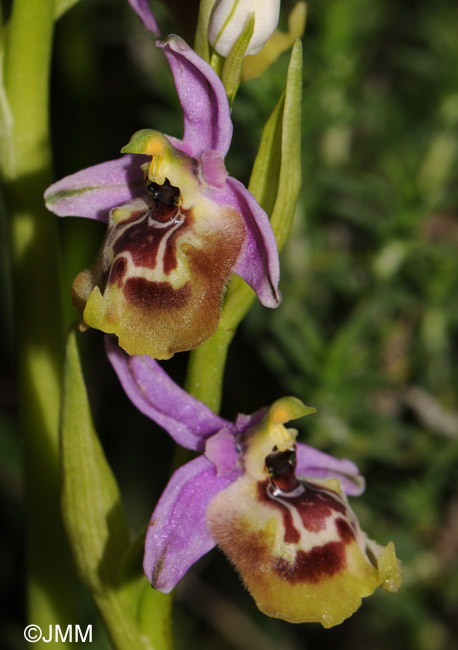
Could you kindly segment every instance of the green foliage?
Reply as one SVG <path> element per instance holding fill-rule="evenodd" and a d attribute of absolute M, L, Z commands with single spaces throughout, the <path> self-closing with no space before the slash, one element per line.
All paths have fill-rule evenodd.
<path fill-rule="evenodd" d="M 145 592 L 153 591 L 140 571 L 144 533 L 130 549 L 129 534 L 117 482 L 105 456 L 94 427 L 81 366 L 75 331 L 73 329 L 68 336 L 64 378 L 61 436 L 62 513 L 64 522 L 80 577 L 90 590 L 94 598 L 114 646 L 120 650 L 160 650 L 169 648 L 170 597 L 156 592 L 147 600 Z M 146 634 L 145 626 L 151 637 Z"/>

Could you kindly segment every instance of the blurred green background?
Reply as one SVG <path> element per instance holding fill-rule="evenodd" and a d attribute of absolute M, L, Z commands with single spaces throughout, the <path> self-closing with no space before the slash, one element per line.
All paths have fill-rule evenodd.
<path fill-rule="evenodd" d="M 363 528 L 381 544 L 393 539 L 404 568 L 404 585 L 395 596 L 379 590 L 350 620 L 327 632 L 318 625 L 291 625 L 261 616 L 222 554 L 215 550 L 200 561 L 177 588 L 175 633 L 178 650 L 298 650 L 335 648 L 345 650 L 452 650 L 458 646 L 458 354 L 458 172 L 458 5 L 450 0 L 310 0 L 304 42 L 303 185 L 292 235 L 281 256 L 283 305 L 271 313 L 256 304 L 237 334 L 229 355 L 222 415 L 232 419 L 237 412 L 251 412 L 285 394 L 294 394 L 319 411 L 298 424 L 302 440 L 335 455 L 354 459 L 367 479 L 367 493 L 352 503 Z M 161 53 L 124 0 L 82 0 L 57 23 L 51 113 L 57 178 L 115 156 L 137 128 L 154 128 L 179 137 L 182 133 L 182 118 L 170 72 Z M 86 371 L 98 431 L 120 483 L 133 532 L 145 523 L 166 482 L 174 448 L 166 434 L 132 408 L 104 357 L 101 334 L 91 331 L 84 336 Z M 22 486 L 14 372 L 8 265 L 2 229 L 1 274 L 2 289 L 0 411 L 0 621 L 7 650 L 24 649 Z M 288 59 L 285 53 L 263 77 L 243 84 L 233 108 L 234 138 L 227 164 L 230 173 L 247 183 L 264 124 L 282 91 Z M 76 317 L 67 294 L 76 272 L 92 264 L 103 239 L 104 225 L 70 218 L 60 222 L 68 323 Z M 164 33 L 181 31 L 163 5 L 152 3 Z M 184 378 L 187 355 L 181 353 L 166 366 L 179 382 Z M 81 588 L 81 626 L 93 621 L 88 598 Z M 94 648 L 108 649 L 100 621 L 94 620 Z M 282 1 L 282 27 L 294 2 Z"/>

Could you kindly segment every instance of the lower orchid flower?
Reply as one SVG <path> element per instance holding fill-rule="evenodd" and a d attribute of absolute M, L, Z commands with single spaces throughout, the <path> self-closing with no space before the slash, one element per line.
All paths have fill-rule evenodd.
<path fill-rule="evenodd" d="M 152 585 L 162 592 L 170 592 L 191 565 L 218 544 L 235 566 L 260 610 L 266 614 L 292 622 L 320 622 L 325 628 L 337 625 L 357 610 L 363 597 L 370 595 L 379 586 L 394 592 L 400 586 L 401 574 L 392 541 L 384 548 L 366 537 L 349 505 L 346 495 L 359 496 L 365 484 L 350 460 L 340 460 L 296 441 L 297 431 L 284 426 L 286 422 L 315 411 L 295 398 L 284 398 L 250 416 L 239 415 L 235 423 L 225 420 L 177 386 L 157 363 L 146 357 L 130 357 L 108 342 L 108 355 L 127 394 L 137 408 L 164 428 L 180 445 L 203 454 L 175 471 L 153 513 L 145 542 L 144 570 Z"/>
<path fill-rule="evenodd" d="M 92 270 L 80 273 L 75 280 L 72 292 L 75 305 L 82 314 L 85 327 L 92 327 L 118 336 L 120 346 L 130 354 L 147 354 L 153 358 L 167 359 L 177 352 L 195 348 L 212 335 L 218 326 L 222 297 L 231 273 L 237 273 L 254 289 L 263 305 L 273 308 L 279 304 L 279 263 L 275 238 L 267 215 L 247 189 L 237 180 L 227 175 L 223 162 L 232 138 L 232 124 L 224 87 L 214 71 L 180 37 L 172 36 L 157 45 L 164 51 L 171 68 L 184 115 L 184 135 L 182 140 L 148 129 L 138 131 L 122 150 L 125 155 L 119 159 L 103 163 L 64 178 L 47 189 L 45 196 L 47 207 L 60 216 L 81 216 L 108 222 L 108 231 L 99 261 Z"/>

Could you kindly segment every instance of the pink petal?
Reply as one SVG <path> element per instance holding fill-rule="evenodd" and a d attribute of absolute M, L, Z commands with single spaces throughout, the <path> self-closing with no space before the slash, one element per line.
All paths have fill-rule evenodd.
<path fill-rule="evenodd" d="M 296 474 L 299 477 L 313 476 L 319 478 L 338 478 L 342 485 L 344 492 L 352 496 L 358 496 L 364 491 L 365 485 L 364 479 L 359 473 L 357 466 L 351 461 L 347 459 L 339 459 L 301 443 L 298 442 L 296 452 L 297 459 Z"/>
<path fill-rule="evenodd" d="M 155 588 L 165 593 L 169 593 L 193 563 L 214 547 L 215 543 L 207 527 L 206 516 L 207 506 L 215 495 L 232 483 L 237 475 L 216 476 L 216 467 L 205 457 L 201 456 L 178 469 L 172 476 L 153 513 L 145 541 L 144 570 L 147 577 Z"/>
<path fill-rule="evenodd" d="M 231 206 L 243 216 L 247 231 L 247 238 L 243 249 L 232 272 L 237 274 L 253 288 L 262 304 L 267 307 L 276 308 L 282 298 L 278 288 L 280 272 L 278 253 L 276 242 L 267 214 L 259 205 L 252 194 L 247 190 L 241 182 L 229 176 L 222 190 L 209 189 L 208 196 L 217 203 Z"/>
<path fill-rule="evenodd" d="M 229 148 L 233 131 L 229 108 L 225 91 L 221 81 L 211 67 L 190 48 L 184 40 L 177 36 L 173 35 L 164 41 L 155 44 L 164 50 L 173 74 L 177 91 L 184 115 L 184 133 L 182 145 L 182 150 L 199 159 L 205 150 L 214 150 L 220 157 L 224 158 Z"/>
<path fill-rule="evenodd" d="M 144 174 L 141 168 L 142 164 L 148 161 L 151 157 L 140 155 L 125 155 L 118 159 L 98 164 L 65 177 L 48 188 L 44 195 L 47 208 L 59 216 L 75 216 L 88 218 L 107 222 L 110 210 L 145 194 Z"/>
<path fill-rule="evenodd" d="M 156 361 L 147 356 L 129 356 L 113 343 L 110 338 L 106 336 L 106 346 L 108 357 L 113 366 L 126 393 L 135 407 L 166 430 L 177 443 L 189 449 L 203 451 L 205 446 L 205 439 L 222 429 L 227 429 L 232 432 L 236 432 L 235 425 L 219 417 L 208 407 L 198 400 L 187 393 L 172 380 Z"/>

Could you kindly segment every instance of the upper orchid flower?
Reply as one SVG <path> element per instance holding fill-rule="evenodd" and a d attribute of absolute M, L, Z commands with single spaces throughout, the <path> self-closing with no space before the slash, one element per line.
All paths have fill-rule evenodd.
<path fill-rule="evenodd" d="M 108 344 L 108 355 L 126 392 L 137 408 L 164 428 L 180 445 L 204 453 L 174 473 L 155 509 L 146 535 L 144 565 L 145 572 L 152 585 L 163 592 L 169 592 L 192 564 L 217 544 L 233 562 L 262 612 L 292 622 L 320 622 L 326 627 L 336 625 L 349 616 L 360 606 L 362 597 L 370 595 L 379 585 L 394 592 L 400 584 L 400 572 L 392 542 L 384 548 L 369 539 L 362 531 L 345 495 L 360 495 L 364 485 L 355 465 L 350 460 L 339 460 L 296 441 L 297 431 L 285 428 L 284 422 L 314 411 L 295 398 L 285 398 L 251 416 L 239 415 L 235 424 L 215 415 L 210 409 L 178 387 L 156 363 L 147 357 L 128 357 L 112 344 Z"/>
<path fill-rule="evenodd" d="M 254 289 L 263 305 L 274 308 L 278 303 L 279 262 L 275 239 L 267 215 L 247 189 L 238 181 L 228 176 L 223 162 L 232 138 L 232 125 L 224 87 L 214 71 L 179 37 L 174 36 L 156 44 L 164 51 L 172 71 L 184 116 L 184 138 L 180 140 L 152 130 L 139 130 L 122 150 L 125 155 L 119 159 L 100 164 L 67 177 L 49 187 L 45 194 L 47 208 L 61 216 L 82 216 L 108 222 L 108 232 L 99 262 L 94 269 L 78 274 L 73 286 L 74 303 L 82 311 L 85 325 L 118 335 L 120 345 L 130 354 L 147 354 L 154 358 L 165 359 L 180 351 L 192 349 L 211 336 L 217 327 L 223 291 L 231 273 L 237 273 Z"/>

